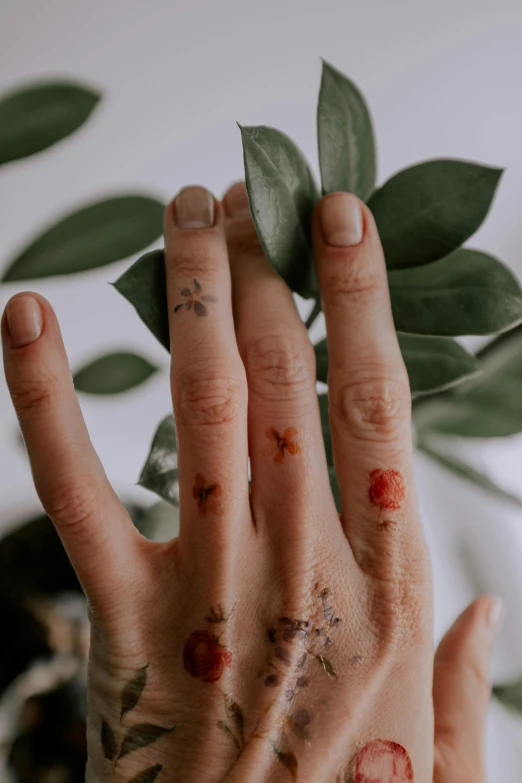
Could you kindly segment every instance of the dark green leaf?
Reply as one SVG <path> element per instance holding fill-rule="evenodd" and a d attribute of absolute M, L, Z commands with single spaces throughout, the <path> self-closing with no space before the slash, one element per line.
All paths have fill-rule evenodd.
<path fill-rule="evenodd" d="M 418 268 L 390 271 L 388 276 L 394 321 L 398 330 L 418 334 L 456 336 L 463 335 L 483 335 L 506 330 L 522 320 L 522 291 L 518 281 L 509 268 L 489 254 L 469 249 L 460 249 L 442 259 Z"/>
<path fill-rule="evenodd" d="M 74 376 L 74 383 L 76 390 L 84 393 L 101 395 L 118 394 L 138 386 L 149 378 L 158 368 L 153 365 L 146 359 L 136 354 L 128 352 L 115 352 L 98 358 L 81 369 Z"/>
<path fill-rule="evenodd" d="M 82 85 L 65 82 L 51 82 L 29 85 L 9 92 L 0 99 L 0 164 L 28 157 L 49 147 L 78 130 L 86 121 L 100 99 L 100 94 Z"/>
<path fill-rule="evenodd" d="M 324 443 L 327 461 L 327 465 L 333 465 L 333 455 L 331 433 L 328 409 L 328 394 L 319 394 L 318 399 Z"/>
<path fill-rule="evenodd" d="M 246 183 L 251 211 L 258 235 L 267 258 L 292 290 L 305 297 L 312 297 L 318 289 L 315 273 L 311 236 L 311 216 L 319 195 L 313 176 L 304 155 L 288 136 L 273 128 L 264 126 L 240 127 L 242 136 Z"/>
<path fill-rule="evenodd" d="M 412 394 L 422 394 L 448 388 L 477 373 L 478 365 L 477 359 L 454 341 L 447 338 L 437 337 L 424 337 L 408 334 L 398 333 L 399 344 L 408 373 Z M 318 380 L 326 382 L 327 376 L 328 360 L 326 339 L 315 345 Z"/>
<path fill-rule="evenodd" d="M 398 333 L 397 336 L 408 374 L 412 394 L 423 394 L 443 390 L 451 387 L 478 373 L 480 369 L 477 359 L 454 340 L 442 337 L 432 337 Z"/>
<path fill-rule="evenodd" d="M 414 410 L 415 423 L 420 432 L 431 431 L 447 434 L 471 437 L 497 437 L 506 436 L 522 432 L 522 329 L 518 328 L 481 354 L 481 374 L 457 387 L 450 393 L 446 393 L 424 403 Z"/>
<path fill-rule="evenodd" d="M 170 344 L 168 310 L 166 287 L 164 249 L 150 252 L 139 258 L 114 284 L 115 288 L 133 305 L 141 319 L 151 332 L 166 349 L 170 351 Z"/>
<path fill-rule="evenodd" d="M 141 749 L 148 746 L 156 741 L 166 733 L 171 733 L 178 727 L 175 725 L 170 728 L 165 728 L 148 724 L 139 724 L 130 728 L 124 738 L 118 758 L 121 759 L 130 753 Z"/>
<path fill-rule="evenodd" d="M 171 413 L 161 421 L 154 436 L 149 454 L 140 476 L 138 484 L 154 492 L 165 500 L 174 505 L 178 505 L 178 479 L 176 434 L 174 418 Z"/>
<path fill-rule="evenodd" d="M 172 504 L 162 500 L 143 510 L 139 517 L 135 522 L 136 527 L 142 535 L 150 540 L 159 541 L 169 541 L 176 537 L 179 533 L 179 508 L 174 508 Z"/>
<path fill-rule="evenodd" d="M 121 719 L 138 704 L 144 689 L 146 685 L 148 664 L 147 664 L 136 672 L 134 676 L 123 688 L 121 696 L 121 711 L 120 715 Z"/>
<path fill-rule="evenodd" d="M 100 267 L 126 258 L 153 243 L 162 233 L 164 205 L 152 197 L 140 195 L 123 195 L 93 203 L 65 216 L 41 234 L 14 259 L 4 274 L 3 281 L 7 282 L 78 273 Z"/>
<path fill-rule="evenodd" d="M 522 681 L 505 685 L 494 686 L 493 690 L 493 694 L 502 704 L 519 713 L 522 713 Z"/>
<path fill-rule="evenodd" d="M 108 760 L 113 761 L 117 754 L 117 743 L 115 735 L 109 724 L 104 720 L 102 720 L 101 731 L 101 742 L 104 755 Z"/>
<path fill-rule="evenodd" d="M 382 242 L 388 268 L 404 268 L 418 266 L 440 259 L 459 247 L 479 228 L 490 207 L 502 170 L 460 160 L 441 159 L 427 161 L 401 171 L 391 178 L 371 196 L 368 204 L 374 215 Z"/>
<path fill-rule="evenodd" d="M 161 764 L 157 764 L 146 769 L 139 773 L 130 780 L 129 783 L 154 783 L 154 782 L 162 770 L 163 768 Z"/>
<path fill-rule="evenodd" d="M 339 191 L 352 192 L 365 201 L 369 198 L 375 186 L 376 174 L 376 156 L 372 124 L 369 110 L 361 93 L 355 84 L 335 68 L 323 60 L 322 78 L 317 113 L 317 120 L 319 155 L 323 194 Z"/>
<path fill-rule="evenodd" d="M 337 478 L 336 474 L 335 469 L 332 465 L 328 465 L 328 470 L 330 485 L 332 493 L 338 513 L 341 514 L 342 512 L 342 507 L 340 489 Z"/>
<path fill-rule="evenodd" d="M 456 457 L 451 456 L 423 438 L 422 438 L 416 447 L 439 464 L 460 477 L 490 493 L 496 497 L 522 507 L 522 499 L 505 490 L 479 471 Z"/>

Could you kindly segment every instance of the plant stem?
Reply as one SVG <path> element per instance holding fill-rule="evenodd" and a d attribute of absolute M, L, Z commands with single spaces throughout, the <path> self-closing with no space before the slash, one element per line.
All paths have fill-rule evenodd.
<path fill-rule="evenodd" d="M 310 329 L 312 325 L 321 311 L 322 310 L 320 298 L 316 299 L 313 307 L 305 323 L 306 329 Z"/>

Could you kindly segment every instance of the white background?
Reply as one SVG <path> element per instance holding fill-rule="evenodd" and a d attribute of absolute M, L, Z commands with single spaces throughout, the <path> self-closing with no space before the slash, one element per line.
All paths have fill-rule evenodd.
<path fill-rule="evenodd" d="M 244 1 L 120 0 L 0 0 L 0 91 L 23 81 L 43 77 L 74 77 L 104 91 L 104 100 L 81 132 L 42 155 L 0 169 L 0 263 L 3 267 L 28 238 L 60 214 L 86 201 L 121 190 L 149 191 L 167 200 L 183 185 L 201 182 L 220 196 L 232 181 L 242 177 L 241 142 L 236 120 L 245 125 L 268 124 L 285 131 L 302 147 L 317 173 L 315 114 L 322 56 L 358 82 L 370 103 L 377 133 L 381 182 L 398 169 L 431 156 L 462 157 L 506 168 L 494 206 L 485 224 L 470 244 L 496 254 L 522 275 L 522 97 L 522 6 L 520 0 L 400 0 Z M 0 307 L 17 291 L 29 287 L 49 297 L 59 316 L 72 368 L 109 349 L 126 348 L 144 352 L 165 370 L 140 389 L 113 400 L 81 399 L 93 442 L 115 487 L 149 503 L 155 498 L 134 486 L 158 420 L 169 410 L 168 357 L 138 320 L 130 306 L 109 286 L 130 263 L 126 262 L 75 278 L 0 287 Z M 522 512 L 465 486 L 419 457 L 417 463 L 419 497 L 434 564 L 437 638 L 466 603 L 480 590 L 500 592 L 508 603 L 508 615 L 494 655 L 493 674 L 496 680 L 522 675 L 522 630 L 520 624 L 522 589 Z M 0 381 L 0 524 L 4 529 L 36 501 L 27 461 L 16 440 L 16 423 L 3 377 Z M 522 779 L 522 724 L 493 704 L 488 727 L 488 766 L 491 783 Z M 513 491 L 521 491 L 522 439 L 464 445 L 466 455 Z"/>

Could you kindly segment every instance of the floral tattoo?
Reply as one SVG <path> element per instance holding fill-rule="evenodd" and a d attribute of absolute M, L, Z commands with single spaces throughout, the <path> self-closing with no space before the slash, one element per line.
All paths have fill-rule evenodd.
<path fill-rule="evenodd" d="M 394 510 L 400 509 L 405 496 L 405 484 L 403 476 L 399 471 L 392 469 L 383 470 L 377 469 L 371 472 L 370 479 L 369 498 L 372 504 L 380 507 L 381 509 Z"/>
<path fill-rule="evenodd" d="M 279 464 L 283 462 L 286 453 L 296 455 L 301 453 L 301 449 L 300 445 L 295 439 L 298 430 L 295 427 L 291 426 L 286 428 L 281 435 L 274 427 L 269 427 L 265 433 L 270 442 L 265 445 L 262 450 L 262 456 L 274 456 L 274 461 Z"/>
<path fill-rule="evenodd" d="M 106 720 L 102 718 L 100 732 L 101 745 L 104 757 L 113 764 L 113 771 L 121 759 L 130 754 L 139 751 L 157 741 L 166 734 L 174 732 L 177 727 L 176 724 L 168 728 L 146 723 L 137 723 L 126 729 L 116 728 Z M 120 725 L 122 725 L 127 714 L 133 710 L 139 702 L 147 682 L 148 664 L 137 671 L 121 691 Z M 161 763 L 145 768 L 132 778 L 128 783 L 153 783 L 163 769 Z"/>
<path fill-rule="evenodd" d="M 199 472 L 196 476 L 192 492 L 193 497 L 197 502 L 200 513 L 204 515 L 209 511 L 217 514 L 221 512 L 222 508 L 221 503 L 218 499 L 223 495 L 223 486 L 216 482 L 208 484 L 202 475 Z"/>
<path fill-rule="evenodd" d="M 182 289 L 180 293 L 186 299 L 174 307 L 174 314 L 184 308 L 187 310 L 194 309 L 197 316 L 208 316 L 209 314 L 207 307 L 204 303 L 214 303 L 218 301 L 214 296 L 202 293 L 202 287 L 199 281 L 193 278 L 194 291 L 187 287 Z"/>

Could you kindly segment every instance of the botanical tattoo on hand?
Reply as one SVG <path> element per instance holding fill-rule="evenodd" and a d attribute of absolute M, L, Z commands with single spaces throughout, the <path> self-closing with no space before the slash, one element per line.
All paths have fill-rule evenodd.
<path fill-rule="evenodd" d="M 204 515 L 209 511 L 216 514 L 222 513 L 222 503 L 218 499 L 223 495 L 223 489 L 222 485 L 216 482 L 208 484 L 202 475 L 198 473 L 195 478 L 195 483 L 192 490 L 193 497 L 197 502 L 200 513 Z"/>
<path fill-rule="evenodd" d="M 154 724 L 142 723 L 136 724 L 124 730 L 117 730 L 102 718 L 100 733 L 102 751 L 107 760 L 113 762 L 113 769 L 115 769 L 119 761 L 127 755 L 138 751 L 150 745 L 158 740 L 164 735 L 172 732 L 177 728 L 176 724 L 168 729 Z M 120 724 L 122 724 L 125 716 L 137 706 L 147 682 L 148 664 L 136 672 L 134 676 L 123 688 L 121 694 Z M 128 783 L 153 783 L 161 772 L 163 765 L 157 764 L 143 770 L 131 779 Z"/>
<path fill-rule="evenodd" d="M 371 472 L 370 477 L 369 499 L 373 505 L 378 505 L 381 509 L 396 510 L 400 509 L 405 496 L 405 483 L 402 475 L 399 471 L 392 469 L 376 469 Z"/>
<path fill-rule="evenodd" d="M 377 739 L 368 743 L 358 752 L 354 762 L 352 775 L 348 770 L 345 774 L 345 780 L 355 783 L 411 783 L 414 779 L 412 762 L 407 752 L 401 744 L 387 740 Z"/>
<path fill-rule="evenodd" d="M 217 720 L 217 726 L 231 739 L 235 746 L 239 757 L 245 748 L 246 744 L 244 730 L 244 717 L 243 712 L 238 703 L 231 697 L 227 694 L 224 694 L 224 704 L 227 721 Z"/>
<path fill-rule="evenodd" d="M 193 278 L 194 291 L 187 287 L 183 288 L 180 292 L 182 296 L 186 297 L 185 301 L 175 306 L 174 313 L 176 313 L 184 307 L 187 310 L 193 309 L 198 316 L 208 316 L 209 312 L 204 302 L 213 303 L 218 301 L 216 297 L 202 293 L 202 287 L 199 281 Z"/>
<path fill-rule="evenodd" d="M 215 683 L 220 679 L 226 668 L 232 665 L 232 654 L 225 646 L 221 644 L 218 637 L 206 630 L 199 630 L 193 632 L 186 641 L 183 653 L 184 669 L 193 677 L 207 683 Z"/>
<path fill-rule="evenodd" d="M 298 430 L 292 426 L 286 428 L 281 435 L 274 427 L 269 427 L 265 433 L 270 442 L 264 446 L 261 452 L 263 456 L 269 456 L 274 457 L 274 461 L 279 464 L 283 462 L 286 453 L 296 455 L 301 453 L 301 448 L 299 443 L 294 440 Z"/>

